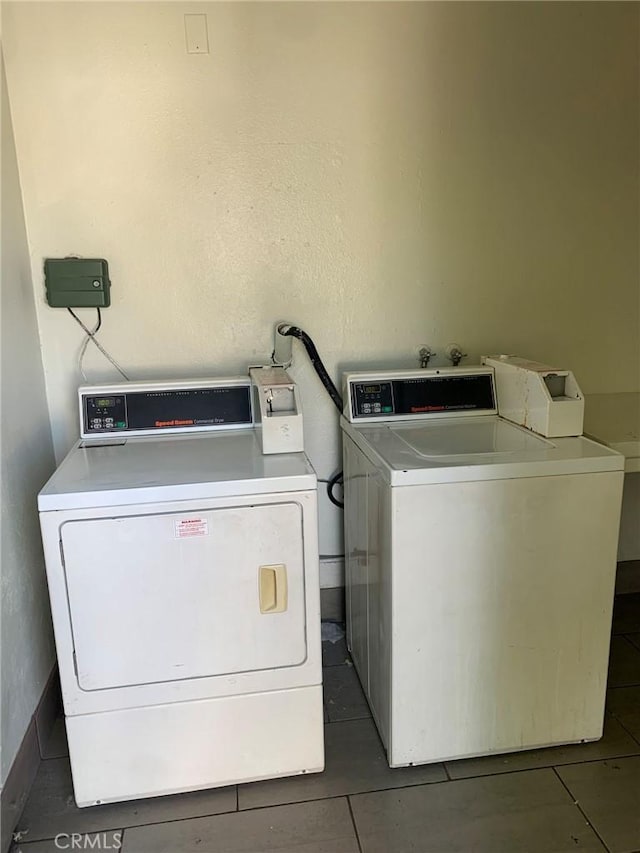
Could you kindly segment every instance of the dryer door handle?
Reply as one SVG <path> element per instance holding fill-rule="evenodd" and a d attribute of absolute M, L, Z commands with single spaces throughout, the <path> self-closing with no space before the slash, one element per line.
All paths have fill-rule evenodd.
<path fill-rule="evenodd" d="M 259 566 L 259 605 L 261 613 L 266 614 L 284 612 L 287 608 L 287 570 L 284 564 Z"/>

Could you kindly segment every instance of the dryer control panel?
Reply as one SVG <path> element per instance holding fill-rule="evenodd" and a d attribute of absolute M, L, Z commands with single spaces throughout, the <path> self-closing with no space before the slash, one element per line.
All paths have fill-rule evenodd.
<path fill-rule="evenodd" d="M 253 427 L 250 379 L 243 377 L 225 379 L 149 382 L 141 383 L 130 382 L 104 386 L 84 386 L 79 389 L 79 413 L 82 439 L 121 434 L 129 436 L 152 435 L 165 432 L 180 433 L 202 430 Z"/>
<path fill-rule="evenodd" d="M 447 417 L 464 415 L 497 414 L 493 371 L 484 367 L 464 367 L 460 368 L 424 369 L 405 371 L 386 371 L 367 374 L 361 373 L 347 373 L 344 378 L 345 417 L 351 421 L 392 420 L 422 417 Z"/>

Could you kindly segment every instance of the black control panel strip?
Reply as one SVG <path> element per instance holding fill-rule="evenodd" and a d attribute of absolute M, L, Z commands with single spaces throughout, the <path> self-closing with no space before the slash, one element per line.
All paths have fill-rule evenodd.
<path fill-rule="evenodd" d="M 253 423 L 251 405 L 250 384 L 214 387 L 160 389 L 102 394 L 82 394 L 83 433 L 86 436 L 135 432 L 187 431 L 198 428 L 249 425 Z"/>
<path fill-rule="evenodd" d="M 491 373 L 474 373 L 455 376 L 449 375 L 434 375 L 367 382 L 351 381 L 350 386 L 353 418 L 386 418 L 398 416 L 418 416 L 469 411 L 495 411 L 496 405 L 493 377 Z"/>

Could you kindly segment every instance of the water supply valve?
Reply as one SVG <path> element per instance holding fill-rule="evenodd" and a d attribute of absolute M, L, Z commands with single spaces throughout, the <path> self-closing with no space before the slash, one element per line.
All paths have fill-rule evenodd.
<path fill-rule="evenodd" d="M 447 357 L 455 368 L 459 365 L 463 358 L 466 358 L 468 354 L 463 352 L 460 345 L 456 343 L 452 343 L 447 346 L 446 351 Z"/>
<path fill-rule="evenodd" d="M 431 349 L 430 345 L 423 345 L 419 350 L 418 354 L 419 358 L 420 368 L 427 368 L 430 360 L 438 354 Z"/>

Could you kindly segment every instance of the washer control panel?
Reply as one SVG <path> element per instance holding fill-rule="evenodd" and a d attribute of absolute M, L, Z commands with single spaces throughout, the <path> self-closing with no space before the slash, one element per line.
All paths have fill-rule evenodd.
<path fill-rule="evenodd" d="M 394 414 L 394 402 L 392 386 L 392 382 L 381 382 L 373 383 L 361 382 L 352 384 L 352 391 L 354 402 L 354 410 L 358 416 L 376 416 Z"/>
<path fill-rule="evenodd" d="M 407 371 L 389 371 L 367 374 L 347 373 L 344 378 L 345 417 L 350 421 L 393 420 L 420 417 L 437 417 L 497 413 L 493 370 L 482 367 L 465 367 L 461 368 L 423 369 Z"/>
<path fill-rule="evenodd" d="M 129 436 L 152 435 L 162 432 L 181 433 L 197 430 L 226 429 L 253 426 L 250 379 L 243 377 L 223 380 L 190 380 L 179 382 L 122 383 L 118 385 L 81 387 L 79 393 L 80 424 L 82 438 L 102 437 L 115 434 L 125 434 Z"/>

